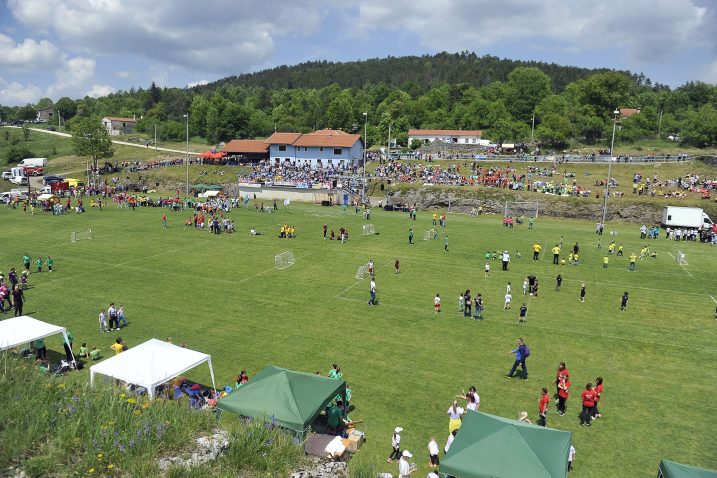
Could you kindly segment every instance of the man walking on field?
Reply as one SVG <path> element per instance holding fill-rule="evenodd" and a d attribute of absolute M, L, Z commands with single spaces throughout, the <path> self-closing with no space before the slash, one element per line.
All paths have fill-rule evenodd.
<path fill-rule="evenodd" d="M 374 280 L 372 276 L 370 283 L 370 300 L 368 301 L 368 305 L 370 306 L 374 306 L 376 302 L 376 285 Z"/>
<path fill-rule="evenodd" d="M 560 246 L 557 244 L 552 248 L 553 256 L 553 264 L 558 265 L 559 265 L 559 257 L 561 250 Z"/>

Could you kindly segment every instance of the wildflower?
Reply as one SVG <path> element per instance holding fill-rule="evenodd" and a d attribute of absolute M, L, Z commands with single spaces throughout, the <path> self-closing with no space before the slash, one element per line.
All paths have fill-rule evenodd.
<path fill-rule="evenodd" d="M 128 403 L 133 404 L 137 402 L 136 398 L 132 397 L 128 398 L 127 401 Z"/>
<path fill-rule="evenodd" d="M 95 472 L 95 469 L 93 468 L 91 468 L 87 471 L 91 474 Z"/>
<path fill-rule="evenodd" d="M 97 458 L 101 460 L 103 456 L 103 454 L 102 453 L 98 453 L 97 456 Z"/>
<path fill-rule="evenodd" d="M 64 383 L 60 383 L 59 385 L 58 383 L 58 388 L 65 388 L 65 384 Z"/>
<path fill-rule="evenodd" d="M 113 469 L 114 467 L 115 466 L 111 463 L 107 465 L 107 469 Z"/>
<path fill-rule="evenodd" d="M 141 415 L 141 413 L 142 413 L 140 409 L 136 409 L 133 411 L 134 415 Z"/>
<path fill-rule="evenodd" d="M 125 397 L 126 399 L 126 395 L 125 393 L 121 393 L 120 396 L 120 398 L 124 399 Z"/>
<path fill-rule="evenodd" d="M 80 442 L 80 438 L 78 437 L 74 437 L 73 441 L 75 442 L 73 443 L 77 443 L 76 444 Z"/>

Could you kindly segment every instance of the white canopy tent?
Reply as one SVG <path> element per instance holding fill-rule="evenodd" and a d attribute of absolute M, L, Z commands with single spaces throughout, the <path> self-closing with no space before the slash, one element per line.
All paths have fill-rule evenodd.
<path fill-rule="evenodd" d="M 200 197 L 207 198 L 214 198 L 220 195 L 220 191 L 214 190 L 209 190 L 199 194 Z"/>
<path fill-rule="evenodd" d="M 55 196 L 54 194 L 46 193 L 45 194 L 41 194 L 41 195 L 37 197 L 37 199 L 42 201 L 51 199 L 55 198 Z"/>
<path fill-rule="evenodd" d="M 33 318 L 29 316 L 20 316 L 0 321 L 0 351 L 8 349 L 56 334 L 62 334 L 66 343 L 69 343 L 67 333 L 65 328 L 44 322 Z M 74 362 L 74 354 L 72 357 Z"/>
<path fill-rule="evenodd" d="M 203 363 L 208 362 L 213 387 L 216 388 L 212 364 L 210 355 L 184 348 L 156 339 L 150 340 L 90 367 L 90 385 L 94 385 L 95 374 L 101 374 L 146 388 L 150 398 L 154 398 L 155 387 L 162 384 Z"/>

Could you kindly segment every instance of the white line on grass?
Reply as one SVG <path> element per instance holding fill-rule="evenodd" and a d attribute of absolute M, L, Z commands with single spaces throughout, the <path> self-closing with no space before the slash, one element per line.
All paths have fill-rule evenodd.
<path fill-rule="evenodd" d="M 711 295 L 708 296 L 713 300 L 713 303 L 714 301 L 717 305 L 717 299 L 716 299 Z"/>
<path fill-rule="evenodd" d="M 622 340 L 639 343 L 694 350 L 699 350 L 711 352 L 716 352 L 717 349 L 711 348 L 704 348 L 660 342 L 648 340 L 644 340 L 620 336 L 607 335 L 600 333 L 599 337 Z M 573 330 L 567 331 L 565 329 L 549 327 L 539 326 L 529 323 L 525 323 L 519 327 L 530 327 L 555 332 L 560 332 L 595 337 L 595 333 L 589 332 L 582 332 Z M 426 313 L 426 309 L 419 308 L 395 304 L 388 304 L 384 302 L 380 302 L 379 307 L 389 307 L 398 308 Z M 491 320 L 487 323 L 492 323 L 511 326 L 515 327 L 516 325 L 514 321 L 507 322 L 503 320 Z M 357 302 L 366 302 L 362 299 L 344 297 L 337 297 L 341 300 Z"/>
<path fill-rule="evenodd" d="M 692 274 L 687 270 L 683 264 L 680 264 L 678 261 L 678 265 L 680 265 L 691 278 L 692 276 Z M 666 251 L 675 261 L 677 260 L 675 256 L 668 251 Z"/>

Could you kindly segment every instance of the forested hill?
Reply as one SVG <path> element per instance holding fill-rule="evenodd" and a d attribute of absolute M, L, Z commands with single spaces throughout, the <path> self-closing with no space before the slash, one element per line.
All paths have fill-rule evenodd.
<path fill-rule="evenodd" d="M 518 67 L 536 67 L 552 78 L 552 87 L 557 92 L 562 91 L 568 84 L 585 78 L 597 72 L 610 71 L 606 69 L 592 69 L 558 65 L 554 63 L 502 59 L 492 56 L 478 57 L 475 53 L 465 52 L 455 54 L 443 52 L 434 55 L 391 57 L 350 62 L 333 62 L 325 61 L 307 62 L 292 66 L 285 65 L 257 72 L 228 77 L 196 88 L 199 92 L 212 91 L 223 85 L 261 87 L 269 89 L 296 88 L 319 89 L 335 83 L 342 88 L 361 88 L 369 84 L 384 84 L 394 87 L 410 85 L 419 92 L 423 92 L 438 84 L 452 84 L 463 83 L 478 87 L 485 86 L 495 81 L 506 81 L 508 74 Z M 641 75 L 634 78 L 639 82 L 650 86 L 650 80 Z"/>

